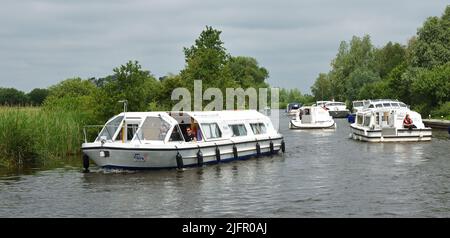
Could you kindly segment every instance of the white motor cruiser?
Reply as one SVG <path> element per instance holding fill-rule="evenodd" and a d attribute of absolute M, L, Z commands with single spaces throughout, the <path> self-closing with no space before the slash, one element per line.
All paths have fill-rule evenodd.
<path fill-rule="evenodd" d="M 291 103 L 287 104 L 286 112 L 288 116 L 292 116 L 296 115 L 299 111 L 300 108 L 302 104 L 300 103 Z"/>
<path fill-rule="evenodd" d="M 306 106 L 300 108 L 300 111 L 296 115 L 295 119 L 291 120 L 289 123 L 289 129 L 315 129 L 334 128 L 337 126 L 327 110 L 320 106 Z"/>
<path fill-rule="evenodd" d="M 350 112 L 347 108 L 345 103 L 341 102 L 333 101 L 331 102 L 326 102 L 324 105 L 325 109 L 328 110 L 330 115 L 334 118 L 346 118 L 350 113 Z"/>
<path fill-rule="evenodd" d="M 106 168 L 143 169 L 164 168 L 180 168 L 184 167 L 237 159 L 241 159 L 268 154 L 275 154 L 281 149 L 284 153 L 285 147 L 282 135 L 277 132 L 268 117 L 254 110 L 244 111 L 220 111 L 198 112 L 124 112 L 111 118 L 105 125 L 93 142 L 88 142 L 86 138 L 82 145 L 83 157 L 83 163 L 86 170 L 89 166 L 89 159 L 91 159 L 99 166 Z"/>
<path fill-rule="evenodd" d="M 430 141 L 432 134 L 431 128 L 425 127 L 422 121 L 421 115 L 415 111 L 411 111 L 404 103 L 388 101 L 374 100 L 366 107 L 356 113 L 356 120 L 351 126 L 351 137 L 356 140 L 372 142 L 388 142 L 411 141 Z M 403 122 L 407 114 L 411 118 L 415 128 L 404 128 Z"/>

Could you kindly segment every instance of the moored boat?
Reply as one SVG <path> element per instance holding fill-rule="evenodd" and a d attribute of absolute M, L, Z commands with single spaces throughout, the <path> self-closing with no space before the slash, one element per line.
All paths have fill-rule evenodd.
<path fill-rule="evenodd" d="M 390 142 L 413 141 L 430 141 L 432 134 L 431 128 L 425 127 L 420 114 L 411 110 L 402 103 L 397 102 L 393 105 L 390 103 L 378 101 L 372 101 L 369 106 L 357 112 L 355 122 L 349 126 L 351 126 L 351 138 L 358 140 L 372 142 Z M 405 128 L 403 123 L 407 113 L 412 120 L 414 127 Z"/>
<path fill-rule="evenodd" d="M 324 104 L 323 105 L 325 109 L 329 111 L 330 116 L 331 116 L 334 118 L 346 118 L 350 113 L 350 112 L 347 108 L 345 103 L 341 102 L 333 101 L 331 102 L 327 102 Z"/>
<path fill-rule="evenodd" d="M 320 106 L 306 106 L 300 108 L 300 111 L 296 115 L 296 117 L 289 122 L 289 129 L 316 129 L 333 128 L 337 127 L 333 119 L 329 114 L 329 112 Z"/>
<path fill-rule="evenodd" d="M 303 104 L 299 103 L 293 102 L 295 103 L 290 103 L 287 105 L 286 112 L 288 116 L 292 116 L 296 115 L 299 111 L 299 110 L 302 105 Z"/>
<path fill-rule="evenodd" d="M 85 167 L 88 159 L 92 159 L 98 166 L 106 168 L 141 169 L 170 168 L 181 168 L 187 166 L 202 165 L 206 163 L 213 163 L 237 159 L 241 159 L 268 154 L 275 154 L 280 150 L 284 151 L 285 147 L 282 135 L 277 132 L 268 117 L 256 111 L 247 110 L 245 111 L 221 111 L 199 112 L 124 112 L 111 118 L 103 127 L 96 139 L 92 142 L 85 141 L 82 145 Z"/>

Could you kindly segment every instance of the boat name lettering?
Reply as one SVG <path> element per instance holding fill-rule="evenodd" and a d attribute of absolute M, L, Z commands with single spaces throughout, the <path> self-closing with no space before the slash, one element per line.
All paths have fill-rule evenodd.
<path fill-rule="evenodd" d="M 147 161 L 146 160 L 144 156 L 139 154 L 140 153 L 136 153 L 134 156 L 134 161 L 143 162 Z"/>

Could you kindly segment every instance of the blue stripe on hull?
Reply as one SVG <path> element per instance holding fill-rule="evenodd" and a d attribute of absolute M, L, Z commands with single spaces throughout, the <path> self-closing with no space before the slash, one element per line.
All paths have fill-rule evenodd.
<path fill-rule="evenodd" d="M 125 166 L 109 165 L 105 165 L 107 166 L 103 166 L 100 168 L 107 169 L 113 169 L 134 170 L 155 170 L 172 169 L 177 168 L 177 166 L 169 167 L 129 167 Z M 225 163 L 230 162 L 236 160 L 245 160 L 256 157 L 257 153 L 249 155 L 244 156 L 240 156 L 237 158 L 232 158 L 224 159 L 220 160 L 220 163 Z M 218 164 L 217 160 L 213 160 L 215 161 L 210 161 L 202 163 L 205 165 L 208 164 Z M 189 165 L 185 165 L 184 168 L 195 167 L 199 166 L 196 164 L 191 164 Z M 264 152 L 260 154 L 262 155 L 260 156 L 267 156 L 272 154 L 269 152 Z M 274 154 L 278 154 L 279 150 L 274 150 Z"/>

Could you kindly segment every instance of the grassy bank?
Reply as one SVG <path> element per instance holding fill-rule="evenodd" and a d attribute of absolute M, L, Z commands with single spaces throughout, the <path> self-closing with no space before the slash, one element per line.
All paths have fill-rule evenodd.
<path fill-rule="evenodd" d="M 81 118 L 75 112 L 65 111 L 52 111 L 34 107 L 0 107 L 0 166 L 5 167 L 18 166 L 31 163 L 45 164 L 54 159 L 59 158 L 63 158 L 69 155 L 74 155 L 80 153 L 80 146 L 83 137 L 82 128 L 83 123 Z"/>

